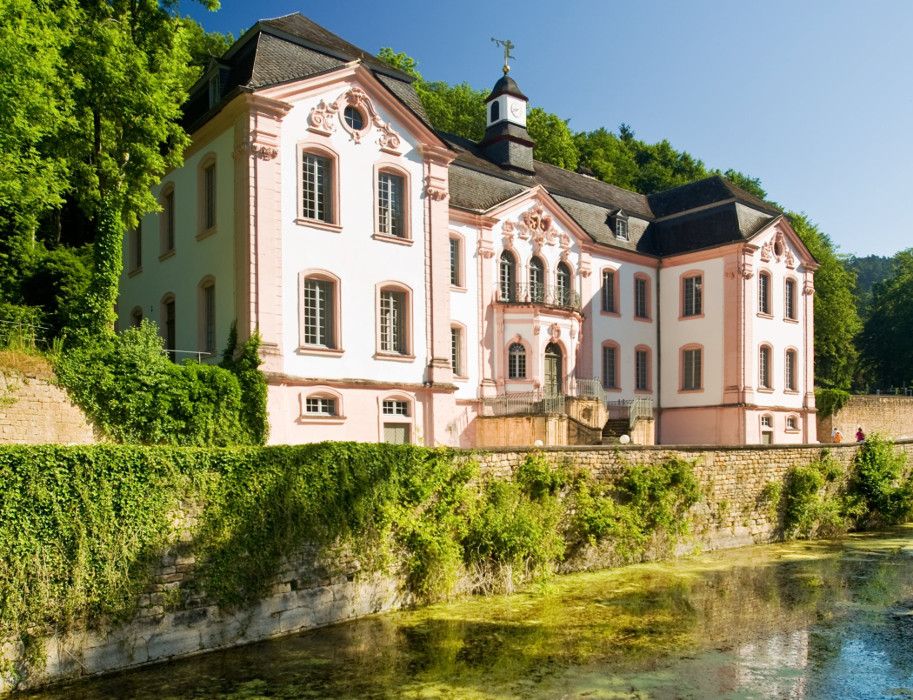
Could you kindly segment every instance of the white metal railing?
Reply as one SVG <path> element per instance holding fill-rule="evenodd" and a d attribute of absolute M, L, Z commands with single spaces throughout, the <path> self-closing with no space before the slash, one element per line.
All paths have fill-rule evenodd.
<path fill-rule="evenodd" d="M 639 397 L 634 399 L 630 402 L 629 413 L 629 424 L 632 429 L 638 419 L 653 419 L 653 399 L 648 397 Z"/>
<path fill-rule="evenodd" d="M 174 362 L 176 362 L 183 357 L 191 358 L 195 358 L 197 362 L 202 362 L 204 358 L 212 357 L 214 353 L 203 351 L 172 349 L 164 349 L 163 352 Z"/>
<path fill-rule="evenodd" d="M 550 413 L 563 413 L 565 409 L 565 395 L 548 395 L 540 391 L 529 391 L 503 394 L 495 397 L 489 397 L 482 400 L 483 415 L 492 416 L 518 415 L 522 414 L 531 415 L 542 415 Z"/>

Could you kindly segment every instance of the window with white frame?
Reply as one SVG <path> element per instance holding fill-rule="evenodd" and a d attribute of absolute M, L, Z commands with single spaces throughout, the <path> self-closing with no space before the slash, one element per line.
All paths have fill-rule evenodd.
<path fill-rule="evenodd" d="M 570 270 L 564 262 L 560 262 L 557 267 L 556 274 L 556 303 L 560 306 L 569 306 L 572 300 L 572 280 Z"/>
<path fill-rule="evenodd" d="M 211 354 L 215 353 L 216 349 L 215 288 L 215 284 L 211 281 L 207 281 L 201 288 L 201 329 L 202 351 Z"/>
<path fill-rule="evenodd" d="M 616 272 L 613 270 L 604 270 L 602 276 L 602 311 L 609 313 L 617 313 L 617 308 L 616 291 L 615 287 L 616 279 Z"/>
<path fill-rule="evenodd" d="M 452 370 L 454 375 L 461 376 L 465 374 L 463 365 L 462 350 L 462 328 L 455 326 L 451 326 L 451 352 Z"/>
<path fill-rule="evenodd" d="M 784 365 L 784 375 L 785 389 L 788 391 L 797 391 L 797 352 L 794 350 L 787 350 L 785 354 Z"/>
<path fill-rule="evenodd" d="M 379 234 L 404 238 L 406 235 L 404 207 L 405 178 L 398 174 L 387 171 L 380 171 L 378 175 L 378 230 Z"/>
<path fill-rule="evenodd" d="M 772 428 L 772 417 L 769 415 L 762 415 L 760 421 L 761 427 L 769 429 Z"/>
<path fill-rule="evenodd" d="M 314 153 L 303 151 L 301 156 L 302 170 L 302 201 L 301 214 L 303 218 L 332 223 L 334 215 L 332 204 L 333 172 L 333 164 L 331 158 Z"/>
<path fill-rule="evenodd" d="M 791 431 L 798 431 L 799 427 L 798 426 L 798 420 L 796 416 L 792 415 L 786 417 L 786 430 Z"/>
<path fill-rule="evenodd" d="M 760 417 L 761 444 L 773 444 L 773 416 L 765 414 Z"/>
<path fill-rule="evenodd" d="M 544 265 L 538 257 L 534 256 L 530 261 L 529 266 L 529 296 L 531 301 L 540 303 L 544 301 L 545 293 Z"/>
<path fill-rule="evenodd" d="M 759 387 L 763 389 L 772 389 L 771 378 L 771 351 L 769 346 L 761 346 L 759 352 Z"/>
<path fill-rule="evenodd" d="M 643 277 L 636 277 L 634 281 L 635 287 L 635 318 L 649 319 L 649 307 L 648 280 Z"/>
<path fill-rule="evenodd" d="M 379 327 L 380 351 L 385 353 L 400 354 L 406 354 L 408 349 L 406 333 L 406 308 L 407 296 L 405 292 L 395 290 L 385 289 L 380 292 Z"/>
<path fill-rule="evenodd" d="M 337 402 L 335 398 L 320 396 L 310 396 L 305 399 L 305 414 L 316 416 L 337 416 Z"/>
<path fill-rule="evenodd" d="M 769 273 L 764 272 L 759 273 L 758 302 L 758 312 L 765 315 L 770 315 L 770 290 L 771 286 Z"/>
<path fill-rule="evenodd" d="M 792 279 L 788 279 L 785 284 L 784 301 L 784 315 L 787 320 L 797 320 L 796 309 L 796 282 Z"/>
<path fill-rule="evenodd" d="M 462 286 L 461 253 L 461 240 L 455 237 L 449 238 L 450 254 L 450 284 L 457 287 Z"/>
<path fill-rule="evenodd" d="M 617 216 L 615 219 L 615 237 L 621 240 L 629 241 L 628 220 L 625 216 Z"/>
<path fill-rule="evenodd" d="M 512 343 L 509 348 L 508 355 L 508 379 L 526 379 L 526 351 L 524 346 L 520 343 Z"/>
<path fill-rule="evenodd" d="M 682 390 L 688 391 L 699 390 L 702 388 L 702 350 L 699 348 L 690 348 L 683 350 L 682 363 Z"/>
<path fill-rule="evenodd" d="M 683 296 L 682 315 L 685 317 L 698 316 L 702 315 L 702 275 L 695 275 L 684 278 L 683 283 Z"/>
<path fill-rule="evenodd" d="M 384 416 L 398 416 L 409 417 L 409 402 L 404 400 L 391 399 L 387 399 L 382 401 L 382 411 Z"/>
<path fill-rule="evenodd" d="M 500 300 L 508 302 L 516 301 L 516 262 L 514 257 L 509 251 L 503 251 L 500 257 L 499 264 L 499 282 Z"/>
<path fill-rule="evenodd" d="M 602 365 L 603 371 L 603 386 L 607 389 L 618 389 L 618 384 L 617 370 L 618 360 L 618 347 L 610 344 L 603 347 Z"/>
<path fill-rule="evenodd" d="M 307 345 L 331 349 L 337 348 L 337 342 L 335 330 L 335 303 L 336 285 L 332 280 L 316 277 L 306 277 L 303 284 L 303 300 L 302 337 L 303 343 Z"/>
<path fill-rule="evenodd" d="M 635 353 L 635 389 L 641 391 L 645 391 L 649 390 L 649 352 L 644 349 L 638 349 Z"/>

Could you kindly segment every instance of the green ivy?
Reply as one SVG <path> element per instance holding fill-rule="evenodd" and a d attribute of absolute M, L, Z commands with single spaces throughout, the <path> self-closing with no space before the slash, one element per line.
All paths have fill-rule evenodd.
<path fill-rule="evenodd" d="M 452 594 L 461 580 L 472 590 L 490 590 L 486 583 L 507 575 L 507 586 L 548 574 L 577 546 L 634 530 L 642 540 L 661 529 L 682 532 L 686 509 L 698 496 L 687 463 L 626 468 L 617 488 L 569 467 L 554 468 L 534 454 L 510 480 L 481 476 L 471 455 L 447 449 L 352 443 L 325 443 L 291 447 L 190 448 L 122 446 L 60 447 L 0 447 L 0 623 L 0 639 L 60 632 L 76 624 L 98 628 L 131 617 L 163 553 L 188 547 L 198 560 L 193 587 L 227 610 L 245 605 L 264 595 L 285 560 L 308 545 L 332 559 L 343 552 L 357 559 L 363 571 L 400 572 L 417 600 L 433 600 Z M 192 516 L 192 542 L 181 542 L 176 512 Z M 610 512 L 615 526 L 602 526 L 600 516 Z"/>
<path fill-rule="evenodd" d="M 846 404 L 850 397 L 850 393 L 842 389 L 830 388 L 817 388 L 815 391 L 815 400 L 819 419 L 826 418 L 835 414 Z"/>

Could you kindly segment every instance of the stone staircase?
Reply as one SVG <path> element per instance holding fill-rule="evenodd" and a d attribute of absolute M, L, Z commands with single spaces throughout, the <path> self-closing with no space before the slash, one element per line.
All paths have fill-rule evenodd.
<path fill-rule="evenodd" d="M 622 419 L 609 419 L 605 424 L 602 430 L 602 444 L 619 444 L 619 436 L 630 433 L 629 421 L 626 417 Z"/>

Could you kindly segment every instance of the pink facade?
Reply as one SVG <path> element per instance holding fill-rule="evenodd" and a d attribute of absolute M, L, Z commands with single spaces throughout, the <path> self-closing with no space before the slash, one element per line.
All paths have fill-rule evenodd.
<path fill-rule="evenodd" d="M 327 33 L 298 14 L 256 24 L 206 75 L 193 94 L 210 98 L 187 112 L 193 142 L 184 165 L 162 183 L 173 191 L 177 225 L 175 249 L 125 273 L 119 307 L 123 326 L 169 293 L 176 309 L 175 340 L 179 348 L 196 349 L 212 325 L 221 349 L 228 324 L 235 319 L 242 337 L 259 331 L 269 388 L 270 441 L 276 443 L 349 440 L 473 446 L 479 417 L 525 405 L 562 411 L 563 397 L 592 396 L 621 412 L 636 399 L 651 407 L 658 442 L 724 444 L 814 442 L 812 258 L 780 212 L 718 178 L 648 198 L 534 161 L 525 123 L 526 98 L 506 75 L 490 95 L 486 138 L 477 145 L 432 130 L 406 77 L 363 55 L 349 61 L 336 46 L 322 50 L 315 38 Z M 201 236 L 182 227 L 216 196 L 219 225 Z M 216 312 L 194 308 L 189 283 L 200 278 L 215 286 Z M 254 46 L 253 61 L 235 85 L 223 84 L 246 50 Z M 211 162 L 217 165 L 221 190 L 205 191 L 198 179 Z M 271 51 L 280 45 L 287 64 L 278 78 Z M 160 215 L 149 216 L 142 231 L 161 229 Z"/>

